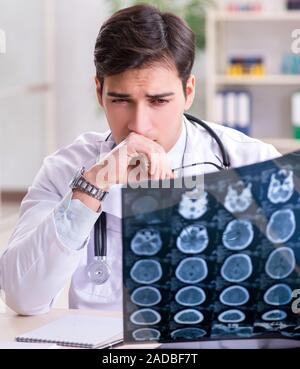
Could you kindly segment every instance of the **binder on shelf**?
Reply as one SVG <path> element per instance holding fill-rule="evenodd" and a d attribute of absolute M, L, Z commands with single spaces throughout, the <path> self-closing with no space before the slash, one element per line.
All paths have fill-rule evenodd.
<path fill-rule="evenodd" d="M 297 92 L 292 95 L 291 108 L 291 116 L 292 120 L 293 132 L 294 138 L 299 139 L 300 139 L 300 91 L 298 92 Z"/>
<path fill-rule="evenodd" d="M 235 92 L 227 92 L 225 95 L 225 107 L 226 115 L 225 119 L 226 125 L 234 129 L 237 123 L 236 105 L 236 96 Z"/>
<path fill-rule="evenodd" d="M 216 122 L 240 131 L 248 135 L 250 134 L 251 122 L 251 97 L 249 93 L 245 91 L 223 91 L 216 94 L 215 104 L 216 118 Z"/>
<path fill-rule="evenodd" d="M 224 124 L 224 118 L 225 114 L 224 107 L 224 101 L 223 94 L 222 92 L 218 92 L 216 96 L 216 102 L 215 111 L 216 117 L 215 122 L 219 124 Z"/>
<path fill-rule="evenodd" d="M 237 94 L 237 109 L 238 109 L 237 114 L 238 116 L 237 121 L 238 127 L 236 128 L 246 134 L 250 134 L 251 116 L 251 101 L 249 93 L 245 92 L 241 92 Z"/>

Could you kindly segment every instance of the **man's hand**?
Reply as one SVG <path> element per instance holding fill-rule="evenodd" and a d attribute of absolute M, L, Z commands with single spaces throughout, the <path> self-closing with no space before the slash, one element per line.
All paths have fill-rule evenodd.
<path fill-rule="evenodd" d="M 159 179 L 174 178 L 174 174 L 171 170 L 166 153 L 162 146 L 146 137 L 135 133 L 130 133 L 126 139 L 117 146 L 97 164 L 90 170 L 96 180 L 96 185 L 103 189 L 108 189 L 111 184 L 124 184 L 133 181 L 137 181 L 149 179 Z"/>
<path fill-rule="evenodd" d="M 118 145 L 95 165 L 85 172 L 84 176 L 86 180 L 100 188 L 108 191 L 110 186 L 114 184 L 124 184 L 129 182 L 133 182 L 150 179 L 156 180 L 161 179 L 174 178 L 174 174 L 171 170 L 166 153 L 162 146 L 146 137 L 132 132 Z M 74 191 L 73 198 L 78 198 L 93 210 L 97 211 L 100 205 L 99 201 L 79 191 Z"/>

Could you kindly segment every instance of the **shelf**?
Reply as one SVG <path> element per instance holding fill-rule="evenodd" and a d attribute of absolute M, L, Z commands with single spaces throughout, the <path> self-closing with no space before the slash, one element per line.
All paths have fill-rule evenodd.
<path fill-rule="evenodd" d="M 262 21 L 300 21 L 300 11 L 296 10 L 294 11 L 288 11 L 266 12 L 263 11 L 259 12 L 240 12 L 236 13 L 230 12 L 221 12 L 211 13 L 212 17 L 217 21 L 221 22 L 234 21 L 232 22 L 249 21 L 253 21 L 257 22 Z"/>
<path fill-rule="evenodd" d="M 206 47 L 207 54 L 206 71 L 206 120 L 213 122 L 226 121 L 226 117 L 221 119 L 216 108 L 216 95 L 219 91 L 228 90 L 250 89 L 253 96 L 252 105 L 252 130 L 256 137 L 261 137 L 262 141 L 270 142 L 282 153 L 300 150 L 300 141 L 292 138 L 292 128 L 290 124 L 290 102 L 291 94 L 296 90 L 300 89 L 300 75 L 282 74 L 280 69 L 274 69 L 282 60 L 282 55 L 286 52 L 287 42 L 292 42 L 291 29 L 297 28 L 300 23 L 300 11 L 287 11 L 235 12 L 218 11 L 211 9 L 207 12 L 206 25 L 207 42 Z M 267 75 L 255 76 L 248 75 L 236 76 L 226 75 L 228 55 L 233 53 L 238 54 L 240 50 L 242 56 L 245 52 L 257 54 L 257 49 L 264 53 L 264 59 L 270 61 L 270 68 L 267 68 Z M 278 138 L 268 138 L 269 133 L 273 133 Z M 268 27 L 266 34 L 262 27 Z M 281 138 L 290 136 L 291 138 Z"/>
<path fill-rule="evenodd" d="M 262 86 L 271 85 L 293 85 L 300 86 L 300 75 L 277 75 L 255 76 L 237 76 L 217 75 L 215 80 L 216 84 L 221 85 L 264 85 Z"/>

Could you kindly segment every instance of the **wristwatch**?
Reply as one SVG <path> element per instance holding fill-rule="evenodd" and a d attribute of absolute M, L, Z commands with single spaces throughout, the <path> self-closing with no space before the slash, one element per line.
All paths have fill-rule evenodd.
<path fill-rule="evenodd" d="M 72 190 L 77 189 L 96 199 L 100 201 L 104 200 L 104 199 L 108 193 L 108 192 L 101 189 L 97 187 L 89 182 L 84 178 L 85 169 L 84 165 L 83 167 L 79 168 L 69 185 Z"/>

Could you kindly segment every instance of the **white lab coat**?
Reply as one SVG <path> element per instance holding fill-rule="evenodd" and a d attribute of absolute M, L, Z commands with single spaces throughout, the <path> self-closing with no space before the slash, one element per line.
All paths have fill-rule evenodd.
<path fill-rule="evenodd" d="M 112 138 L 104 142 L 109 132 L 103 134 L 89 132 L 82 135 L 71 144 L 46 157 L 41 168 L 29 189 L 21 205 L 19 218 L 8 243 L 8 248 L 0 259 L 0 285 L 5 294 L 6 302 L 10 308 L 21 314 L 30 315 L 48 312 L 57 297 L 70 278 L 69 303 L 70 308 L 85 308 L 103 310 L 122 310 L 122 253 L 120 207 L 120 192 L 111 192 L 104 201 L 103 207 L 107 214 L 107 259 L 113 273 L 104 285 L 96 285 L 90 282 L 86 273 L 86 266 L 93 258 L 94 253 L 93 230 L 81 250 L 73 250 L 62 243 L 57 234 L 54 221 L 54 209 L 66 195 L 71 197 L 69 183 L 78 168 L 84 165 L 87 169 L 94 165 L 100 156 L 110 151 L 114 142 Z M 272 146 L 246 136 L 234 130 L 210 123 L 212 127 L 221 139 L 229 154 L 232 168 L 277 157 L 281 155 Z M 214 139 L 201 127 L 187 124 L 187 142 L 186 151 L 188 159 L 185 164 L 202 161 L 212 161 L 219 164 L 215 156 L 222 157 Z M 194 173 L 197 167 L 193 167 Z"/>

